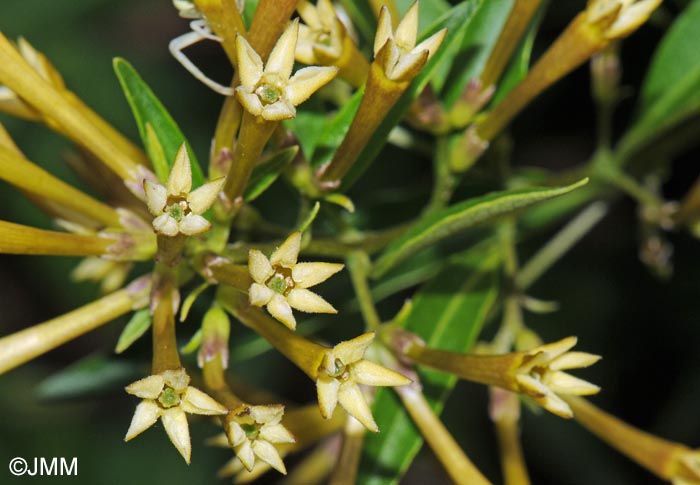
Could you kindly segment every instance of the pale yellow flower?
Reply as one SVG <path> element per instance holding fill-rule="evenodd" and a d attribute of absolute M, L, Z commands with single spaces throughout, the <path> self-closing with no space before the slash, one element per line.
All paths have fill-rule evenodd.
<path fill-rule="evenodd" d="M 359 336 L 351 340 L 342 342 L 327 351 L 318 372 L 318 377 L 316 382 L 319 405 L 322 416 L 327 419 L 331 417 L 338 403 L 352 416 L 365 426 L 370 431 L 377 432 L 378 428 L 359 385 L 376 386 L 401 386 L 409 384 L 412 380 L 399 373 L 362 358 L 376 335 L 371 332 Z"/>
<path fill-rule="evenodd" d="M 265 306 L 271 315 L 291 329 L 295 329 L 296 321 L 292 312 L 292 308 L 309 313 L 337 313 L 336 309 L 321 297 L 307 289 L 324 281 L 344 268 L 344 264 L 318 262 L 312 263 L 306 262 L 298 263 L 297 259 L 301 246 L 301 233 L 295 232 L 288 237 L 272 254 L 269 259 L 260 250 L 250 249 L 248 264 L 250 273 L 254 281 L 249 290 L 249 300 L 251 304 L 260 307 Z"/>
<path fill-rule="evenodd" d="M 302 1 L 297 4 L 297 11 L 305 23 L 299 26 L 299 37 L 296 49 L 296 59 L 300 62 L 306 64 L 321 64 L 325 65 L 334 64 L 343 54 L 345 40 L 347 36 L 346 29 L 338 18 L 330 0 L 318 0 L 316 8 L 309 1 Z"/>
<path fill-rule="evenodd" d="M 144 184 L 148 209 L 155 217 L 152 223 L 154 230 L 159 234 L 172 237 L 179 234 L 194 235 L 202 233 L 210 229 L 210 223 L 202 215 L 215 201 L 224 183 L 223 178 L 207 183 L 192 192 L 192 177 L 190 160 L 184 143 L 180 148 L 172 167 L 166 186 L 146 180 Z"/>
<path fill-rule="evenodd" d="M 392 20 L 388 9 L 385 5 L 381 10 L 374 42 L 374 53 L 376 58 L 381 60 L 381 67 L 387 78 L 397 82 L 410 80 L 418 73 L 429 59 L 439 48 L 446 34 L 446 29 L 442 29 L 416 46 L 418 27 L 418 2 L 415 2 L 409 9 L 395 30 L 392 27 Z M 386 48 L 382 56 L 378 54 Z"/>
<path fill-rule="evenodd" d="M 527 352 L 522 353 L 522 357 L 514 371 L 515 390 L 528 395 L 547 410 L 564 418 L 570 418 L 573 414 L 568 404 L 558 396 L 558 394 L 577 395 L 591 395 L 599 392 L 599 387 L 584 380 L 575 377 L 563 371 L 565 370 L 588 367 L 600 360 L 600 356 L 583 352 L 569 352 L 576 344 L 577 338 L 572 336 L 556 342 L 537 347 Z"/>
<path fill-rule="evenodd" d="M 671 481 L 673 485 L 700 485 L 700 450 L 687 450 L 676 457 Z"/>
<path fill-rule="evenodd" d="M 605 37 L 609 39 L 619 39 L 629 35 L 639 28 L 642 24 L 646 22 L 655 9 L 662 3 L 662 0 L 589 0 L 586 9 L 586 14 L 588 22 L 602 29 Z"/>
<path fill-rule="evenodd" d="M 233 448 L 238 458 L 248 471 L 252 470 L 256 463 L 257 458 L 268 464 L 281 473 L 286 474 L 286 468 L 275 445 L 279 443 L 295 443 L 295 438 L 281 423 L 284 412 L 284 405 L 265 405 L 253 406 L 245 404 L 229 414 L 226 419 L 226 433 L 229 443 Z"/>
<path fill-rule="evenodd" d="M 236 42 L 239 72 L 241 83 L 235 90 L 238 101 L 249 113 L 268 121 L 279 121 L 296 117 L 296 106 L 308 99 L 312 94 L 335 77 L 338 71 L 337 67 L 323 67 L 313 66 L 300 69 L 291 77 L 294 62 L 299 28 L 299 23 L 296 19 L 285 31 L 275 45 L 264 67 L 262 60 L 243 36 L 238 36 Z"/>
<path fill-rule="evenodd" d="M 170 440 L 186 461 L 190 463 L 191 446 L 186 413 L 205 415 L 222 415 L 227 413 L 228 409 L 201 391 L 188 385 L 190 380 L 184 369 L 165 371 L 159 374 L 149 376 L 133 383 L 126 387 L 126 392 L 143 399 L 137 407 L 129 428 L 125 437 L 125 441 L 129 441 L 150 427 L 160 418 Z"/>
<path fill-rule="evenodd" d="M 178 11 L 179 16 L 183 18 L 192 19 L 198 19 L 202 17 L 201 13 L 199 11 L 193 1 L 189 0 L 173 0 L 173 5 Z"/>

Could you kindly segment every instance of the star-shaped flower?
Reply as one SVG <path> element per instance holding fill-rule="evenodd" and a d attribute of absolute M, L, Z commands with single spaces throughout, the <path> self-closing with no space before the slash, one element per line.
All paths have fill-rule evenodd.
<path fill-rule="evenodd" d="M 210 227 L 210 223 L 201 215 L 213 204 L 222 188 L 224 182 L 223 178 L 206 183 L 192 192 L 192 177 L 190 160 L 184 143 L 180 148 L 172 167 L 166 186 L 145 179 L 144 184 L 148 209 L 155 217 L 152 224 L 156 232 L 163 235 L 172 237 L 181 234 L 190 236 L 206 232 Z"/>
<path fill-rule="evenodd" d="M 337 313 L 336 309 L 321 297 L 307 289 L 324 281 L 344 268 L 344 264 L 318 262 L 312 263 L 298 263 L 297 260 L 301 244 L 301 232 L 294 232 L 272 254 L 269 259 L 260 250 L 250 249 L 248 264 L 250 273 L 254 281 L 249 290 L 249 300 L 251 304 L 260 307 L 265 306 L 271 315 L 291 329 L 295 329 L 296 322 L 291 308 L 308 313 Z"/>
<path fill-rule="evenodd" d="M 374 42 L 374 50 L 375 58 L 379 61 L 383 71 L 387 78 L 395 82 L 409 81 L 419 72 L 428 60 L 440 46 L 446 34 L 446 29 L 442 29 L 416 46 L 418 27 L 418 2 L 415 2 L 410 8 L 394 31 L 392 27 L 392 20 L 388 9 L 385 5 L 381 10 Z"/>
<path fill-rule="evenodd" d="M 364 354 L 376 335 L 371 332 L 359 336 L 351 340 L 342 342 L 328 350 L 318 371 L 318 377 L 316 382 L 319 405 L 322 416 L 327 419 L 331 418 L 338 402 L 352 416 L 365 426 L 370 431 L 377 432 L 378 428 L 359 385 L 378 386 L 401 386 L 409 384 L 411 380 L 399 373 L 364 359 Z"/>
<path fill-rule="evenodd" d="M 296 59 L 300 62 L 306 64 L 313 64 L 332 65 L 340 58 L 344 50 L 344 42 L 349 39 L 345 28 L 337 16 L 330 0 L 319 0 L 315 8 L 310 2 L 303 0 L 297 6 L 297 11 L 305 23 L 299 26 L 299 37 L 296 49 Z"/>
<path fill-rule="evenodd" d="M 272 51 L 264 68 L 262 60 L 244 37 L 239 35 L 236 40 L 239 73 L 242 84 L 236 88 L 237 99 L 248 112 L 267 121 L 279 121 L 296 117 L 296 106 L 302 103 L 321 87 L 331 81 L 339 70 L 335 67 L 323 67 L 313 66 L 300 69 L 291 77 L 294 62 L 299 28 L 299 22 L 295 19 L 280 37 Z"/>
<path fill-rule="evenodd" d="M 248 471 L 252 470 L 256 462 L 256 457 L 268 464 L 281 473 L 286 474 L 286 468 L 279 453 L 274 444 L 279 443 L 295 443 L 295 438 L 281 423 L 284 412 L 284 405 L 265 405 L 253 406 L 245 404 L 230 412 L 226 419 L 226 433 L 229 443 L 233 448 L 238 458 Z"/>
<path fill-rule="evenodd" d="M 190 463 L 191 447 L 188 424 L 185 413 L 205 415 L 222 415 L 227 413 L 228 409 L 201 391 L 188 385 L 190 380 L 184 369 L 165 371 L 159 374 L 152 375 L 135 382 L 126 387 L 126 392 L 143 399 L 137 407 L 129 428 L 125 437 L 125 441 L 129 441 L 150 427 L 160 418 L 171 442 L 176 447 L 187 463 Z"/>
<path fill-rule="evenodd" d="M 556 394 L 583 395 L 591 395 L 599 392 L 600 387 L 561 371 L 572 369 L 588 367 L 600 360 L 600 356 L 583 352 L 568 352 L 576 344 L 577 338 L 572 336 L 553 343 L 540 346 L 527 352 L 521 353 L 521 359 L 519 365 L 514 369 L 515 390 L 529 395 L 539 404 L 551 412 L 565 418 L 571 418 L 573 414 L 568 404 Z"/>
<path fill-rule="evenodd" d="M 646 22 L 655 9 L 662 3 L 662 0 L 589 0 L 586 10 L 586 14 L 588 22 L 597 26 L 602 29 L 605 37 L 609 39 L 619 39 L 627 36 L 639 28 L 642 24 Z"/>

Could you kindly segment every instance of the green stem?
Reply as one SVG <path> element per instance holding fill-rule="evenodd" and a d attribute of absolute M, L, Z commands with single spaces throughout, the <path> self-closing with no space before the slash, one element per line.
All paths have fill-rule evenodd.
<path fill-rule="evenodd" d="M 516 277 L 516 287 L 523 291 L 530 286 L 549 269 L 593 228 L 607 213 L 608 207 L 606 203 L 598 201 L 590 205 L 580 213 L 553 237 L 525 264 Z"/>
<path fill-rule="evenodd" d="M 420 389 L 418 382 L 414 380 L 413 384 L 406 386 L 401 386 L 393 388 L 397 393 L 409 414 L 433 451 L 454 482 L 460 485 L 488 485 L 492 483 L 486 479 L 463 452 L 450 433 L 434 412 Z"/>
<path fill-rule="evenodd" d="M 371 264 L 366 253 L 359 251 L 354 251 L 348 255 L 346 261 L 353 285 L 360 307 L 361 312 L 365 321 L 367 331 L 373 331 L 377 329 L 382 322 L 377 312 L 372 296 L 367 277 Z"/>
<path fill-rule="evenodd" d="M 503 316 L 501 326 L 493 341 L 493 351 L 499 353 L 505 352 L 509 351 L 515 340 L 516 335 L 524 326 L 523 316 L 520 304 L 518 291 L 515 283 L 519 268 L 515 243 L 515 221 L 511 218 L 501 226 L 499 234 L 502 246 L 505 275 L 507 279 L 507 293 L 504 300 Z"/>

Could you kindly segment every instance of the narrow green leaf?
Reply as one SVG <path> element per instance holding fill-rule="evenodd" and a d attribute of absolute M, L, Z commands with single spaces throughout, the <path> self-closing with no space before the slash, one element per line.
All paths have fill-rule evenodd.
<path fill-rule="evenodd" d="M 445 0 L 430 0 L 428 1 L 421 1 L 419 5 L 419 32 L 421 32 L 428 28 L 450 9 L 451 5 Z M 416 0 L 396 0 L 397 7 L 403 16 L 413 4 Z"/>
<path fill-rule="evenodd" d="M 178 126 L 150 88 L 131 65 L 125 60 L 121 58 L 114 58 L 113 66 L 134 116 L 143 144 L 152 160 L 161 181 L 165 182 L 160 166 L 163 153 L 169 168 L 173 164 L 177 152 L 182 143 L 186 144 L 192 167 L 193 187 L 198 187 L 203 183 L 204 179 L 203 173 L 192 149 Z M 160 146 L 152 145 L 153 135 L 149 135 L 147 125 L 150 125 L 158 141 Z"/>
<path fill-rule="evenodd" d="M 145 122 L 146 138 L 147 142 L 145 142 L 146 149 L 155 171 L 156 175 L 161 182 L 165 182 L 169 175 L 169 165 L 162 146 L 155 131 L 150 123 Z"/>
<path fill-rule="evenodd" d="M 700 51 L 697 47 L 700 43 L 700 31 L 697 27 L 700 23 L 700 2 L 691 2 L 666 33 L 655 53 L 642 87 L 638 105 L 638 115 L 631 128 L 625 135 L 618 145 L 617 155 L 622 163 L 652 144 L 674 127 L 691 117 L 700 116 Z"/>
<path fill-rule="evenodd" d="M 198 350 L 201 345 L 203 338 L 201 327 L 193 334 L 189 341 L 180 348 L 180 352 L 185 355 L 191 354 Z"/>
<path fill-rule="evenodd" d="M 647 109 L 660 99 L 670 88 L 680 81 L 688 74 L 689 68 L 700 65 L 700 28 L 700 2 L 695 1 L 689 3 L 685 10 L 679 15 L 658 46 L 653 56 L 640 93 L 639 105 L 640 111 Z"/>
<path fill-rule="evenodd" d="M 364 94 L 364 86 L 355 92 L 345 105 L 341 108 L 327 125 L 325 129 L 315 145 L 313 154 L 311 158 L 311 165 L 316 168 L 331 160 L 334 154 L 346 135 L 358 109 Z"/>
<path fill-rule="evenodd" d="M 294 159 L 299 151 L 299 147 L 297 145 L 281 150 L 275 153 L 267 160 L 255 167 L 251 175 L 250 180 L 244 194 L 244 201 L 249 202 L 254 200 L 264 192 L 278 178 L 284 167 Z"/>
<path fill-rule="evenodd" d="M 347 190 L 359 177 L 376 158 L 386 143 L 389 133 L 398 124 L 405 114 L 413 101 L 417 98 L 429 82 L 442 62 L 454 55 L 466 30 L 471 23 L 474 13 L 481 4 L 481 0 L 466 0 L 450 10 L 426 32 L 421 35 L 421 39 L 426 38 L 443 28 L 449 29 L 441 46 L 428 62 L 380 125 L 359 156 L 356 162 L 344 178 L 340 190 L 341 192 Z"/>
<path fill-rule="evenodd" d="M 491 193 L 483 196 L 466 200 L 444 209 L 430 214 L 416 222 L 388 247 L 376 262 L 371 277 L 376 278 L 381 276 L 394 266 L 420 250 L 483 222 L 487 221 L 493 218 L 572 191 L 586 184 L 589 179 L 585 179 L 570 185 L 562 187 L 543 187 L 511 190 Z"/>
<path fill-rule="evenodd" d="M 405 324 L 406 328 L 422 337 L 432 347 L 465 353 L 472 347 L 497 297 L 499 260 L 497 246 L 488 242 L 474 247 L 452 258 L 443 270 L 416 294 Z M 373 405 L 373 414 L 380 430 L 376 435 L 367 433 L 357 482 L 366 485 L 386 485 L 398 483 L 422 445 L 423 438 L 391 389 L 380 388 Z M 435 412 L 439 414 L 457 379 L 453 376 L 419 367 L 418 372 L 425 394 Z"/>
<path fill-rule="evenodd" d="M 632 156 L 659 139 L 662 135 L 666 134 L 674 127 L 691 117 L 700 116 L 700 64 L 688 70 L 687 74 L 677 83 L 669 86 L 666 92 L 651 106 L 643 111 L 641 115 L 624 136 L 616 150 L 616 157 L 623 163 L 628 161 Z"/>
<path fill-rule="evenodd" d="M 535 38 L 539 28 L 540 23 L 549 2 L 544 1 L 540 7 L 531 22 L 525 35 L 510 61 L 504 73 L 492 100 L 492 105 L 494 105 L 502 99 L 518 84 L 524 79 L 529 70 L 531 56 Z"/>
<path fill-rule="evenodd" d="M 303 233 L 309 229 L 318 215 L 320 208 L 320 202 L 316 201 L 305 218 L 302 221 L 299 225 L 297 230 L 302 233 Z"/>
<path fill-rule="evenodd" d="M 463 92 L 469 81 L 479 77 L 498 38 L 512 8 L 514 0 L 489 0 L 481 4 L 465 32 L 452 68 L 441 94 L 446 107 L 450 108 Z"/>
<path fill-rule="evenodd" d="M 247 29 L 249 29 L 252 22 L 253 17 L 258 5 L 259 1 L 257 0 L 246 0 L 244 4 L 243 17 L 244 23 Z"/>
<path fill-rule="evenodd" d="M 342 0 L 342 5 L 352 20 L 352 24 L 356 27 L 363 38 L 369 43 L 373 41 L 377 25 L 374 13 L 368 1 L 366 0 Z"/>
<path fill-rule="evenodd" d="M 125 384 L 142 376 L 142 369 L 138 365 L 118 360 L 111 360 L 102 355 L 91 355 L 78 361 L 66 368 L 52 375 L 39 384 L 35 392 L 38 397 L 43 400 L 62 400 L 86 397 L 114 391 Z"/>
<path fill-rule="evenodd" d="M 135 312 L 123 330 L 119 338 L 115 349 L 115 353 L 119 354 L 125 351 L 149 329 L 152 323 L 152 319 L 148 309 L 145 309 Z"/>

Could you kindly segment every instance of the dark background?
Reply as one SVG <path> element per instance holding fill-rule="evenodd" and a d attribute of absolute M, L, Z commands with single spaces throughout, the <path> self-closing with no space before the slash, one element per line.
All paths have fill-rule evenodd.
<path fill-rule="evenodd" d="M 700 272 L 699 243 L 683 232 L 669 236 L 675 247 L 675 273 L 670 281 L 660 282 L 638 260 L 636 205 L 626 198 L 614 205 L 607 218 L 530 290 L 534 296 L 558 301 L 562 308 L 552 315 L 526 315 L 527 323 L 548 340 L 576 333 L 581 349 L 604 355 L 604 361 L 578 374 L 604 388 L 594 402 L 639 427 L 695 447 L 700 443 L 700 301 L 697 296 L 697 276 Z M 229 452 L 204 447 L 201 440 L 217 432 L 213 424 L 201 419 L 193 424 L 193 462 L 186 466 L 160 429 L 150 430 L 126 446 L 122 441 L 136 402 L 116 386 L 88 398 L 55 400 L 41 395 L 39 384 L 58 370 L 85 357 L 100 354 L 112 359 L 110 352 L 124 323 L 120 320 L 0 377 L 0 484 L 30 481 L 13 478 L 5 468 L 11 457 L 79 457 L 78 478 L 41 478 L 48 483 L 215 483 L 214 471 L 230 457 Z M 111 67 L 111 59 L 118 55 L 130 61 L 163 101 L 204 160 L 222 100 L 194 79 L 168 55 L 167 42 L 186 31 L 187 25 L 166 0 L 3 0 L 0 6 L 0 27 L 10 39 L 22 35 L 54 62 L 70 88 L 99 113 L 136 141 L 136 128 Z M 515 164 L 562 170 L 587 160 L 594 149 L 594 108 L 589 96 L 589 71 L 582 67 L 533 103 L 513 125 Z M 539 415 L 523 412 L 523 444 L 534 484 L 651 484 L 660 482 L 575 425 L 546 413 Z M 59 315 L 96 297 L 94 285 L 69 283 L 67 275 L 78 259 L 0 256 L 0 334 L 6 334 Z M 464 449 L 485 474 L 500 483 L 496 446 L 486 412 L 486 392 L 482 386 L 459 383 L 442 416 Z M 388 176 L 393 164 L 402 168 L 402 178 L 421 182 L 414 199 L 383 205 L 383 214 L 391 221 L 411 216 L 406 207 L 426 201 L 430 168 L 426 161 L 400 153 L 365 176 L 373 189 L 365 207 L 377 200 L 388 200 L 397 179 Z M 664 29 L 663 20 L 645 28 L 622 45 L 623 83 L 631 87 L 631 95 L 623 101 L 616 117 L 616 129 L 620 134 L 632 117 L 636 91 Z M 41 126 L 0 117 L 27 156 L 68 181 L 81 185 L 59 159 L 69 144 Z M 313 400 L 314 388 L 273 352 L 233 366 L 236 371 L 301 402 Z M 9 186 L 0 183 L 0 219 L 48 228 L 51 223 Z M 552 2 L 536 41 L 535 57 L 550 43 L 585 2 Z M 698 174 L 698 148 L 673 160 L 673 175 L 664 189 L 668 199 L 680 198 Z M 146 338 L 117 360 L 120 386 L 146 371 L 150 339 Z M 230 74 L 218 45 L 209 43 L 188 51 L 215 79 L 226 80 Z M 432 454 L 424 450 L 415 462 L 404 483 L 448 482 Z M 330 340 L 352 336 L 358 333 L 358 315 L 345 312 L 326 334 Z M 523 261 L 548 239 L 546 234 L 524 242 L 520 250 Z M 336 293 L 335 301 L 348 300 L 346 282 L 340 278 L 327 291 Z M 275 205 L 276 197 L 290 194 L 282 185 L 261 200 L 262 207 Z M 361 209 L 365 195 L 356 190 L 355 201 Z M 383 310 L 389 318 L 396 303 L 390 301 Z M 670 2 L 668 12 L 674 15 L 680 2 Z M 180 332 L 184 336 L 195 330 L 192 323 Z M 235 325 L 232 339 L 243 332 Z"/>

